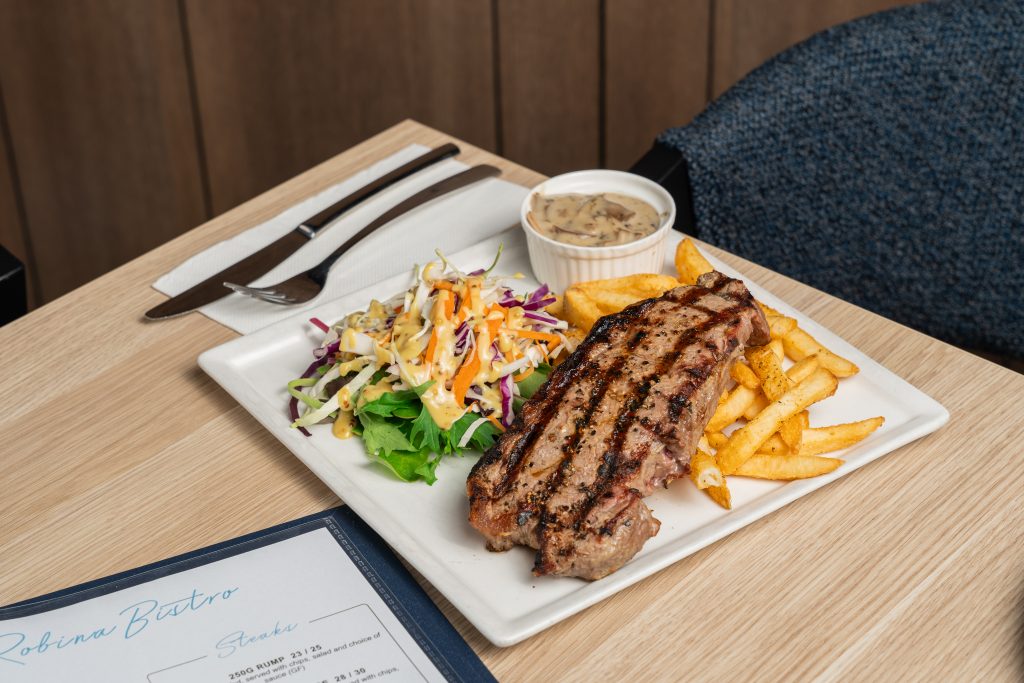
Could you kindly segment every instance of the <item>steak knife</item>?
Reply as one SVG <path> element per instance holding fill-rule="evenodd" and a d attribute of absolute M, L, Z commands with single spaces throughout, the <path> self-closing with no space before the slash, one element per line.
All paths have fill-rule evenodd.
<path fill-rule="evenodd" d="M 229 295 L 232 291 L 223 286 L 224 282 L 250 283 L 280 263 L 317 235 L 326 226 L 343 213 L 367 198 L 425 168 L 459 153 L 459 148 L 455 144 L 447 143 L 426 153 L 373 181 L 306 220 L 294 229 L 277 240 L 221 271 L 151 309 L 144 314 L 148 320 L 160 320 L 185 314 Z"/>

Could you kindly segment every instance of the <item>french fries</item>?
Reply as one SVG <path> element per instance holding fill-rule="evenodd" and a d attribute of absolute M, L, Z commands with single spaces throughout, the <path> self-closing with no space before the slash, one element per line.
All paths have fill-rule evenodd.
<path fill-rule="evenodd" d="M 809 414 L 806 409 L 800 413 L 786 420 L 780 429 L 779 436 L 786 444 L 793 454 L 799 454 L 801 449 L 803 430 L 809 428 Z"/>
<path fill-rule="evenodd" d="M 679 286 L 680 282 L 671 276 L 656 274 L 642 274 L 611 279 L 590 281 L 574 284 L 565 291 L 563 299 L 563 316 L 570 324 L 588 332 L 599 318 L 619 311 L 636 302 L 661 295 L 668 290 Z"/>
<path fill-rule="evenodd" d="M 884 422 L 884 417 L 875 417 L 857 422 L 818 428 L 805 428 L 802 433 L 802 442 L 800 448 L 800 455 L 812 455 L 841 449 L 852 445 L 862 440 L 879 428 Z"/>
<path fill-rule="evenodd" d="M 711 498 L 715 502 L 726 510 L 731 510 L 731 493 L 723 476 L 723 484 L 720 486 L 714 486 L 703 489 Z"/>
<path fill-rule="evenodd" d="M 797 327 L 797 320 L 780 314 L 767 314 L 766 318 L 769 324 L 770 335 L 774 339 L 781 338 Z"/>
<path fill-rule="evenodd" d="M 827 369 L 837 377 L 842 378 L 851 376 L 859 372 L 858 366 L 846 359 L 841 357 L 824 347 L 805 331 L 797 327 L 781 338 L 782 344 L 786 354 L 796 362 L 812 355 L 817 356 L 821 366 Z"/>
<path fill-rule="evenodd" d="M 716 453 L 719 465 L 725 475 L 736 473 L 743 463 L 755 454 L 758 448 L 777 432 L 784 421 L 814 403 L 834 394 L 838 385 L 836 377 L 830 371 L 820 368 L 807 378 L 770 404 L 753 419 L 731 435 L 729 441 Z"/>
<path fill-rule="evenodd" d="M 736 382 L 750 389 L 756 390 L 761 388 L 760 380 L 748 364 L 741 362 L 735 362 L 730 369 L 730 375 Z"/>
<path fill-rule="evenodd" d="M 755 418 L 770 402 L 764 394 L 763 392 L 758 391 L 751 402 L 747 406 L 742 416 L 749 421 Z"/>
<path fill-rule="evenodd" d="M 758 301 L 768 323 L 771 341 L 763 346 L 747 348 L 744 359 L 736 361 L 728 371 L 736 386 L 722 395 L 690 462 L 690 479 L 722 508 L 731 509 L 731 491 L 726 477 L 739 476 L 782 481 L 814 477 L 831 472 L 843 464 L 842 459 L 820 455 L 848 447 L 866 438 L 885 423 L 882 416 L 851 423 L 811 428 L 808 407 L 836 393 L 840 380 L 859 373 L 857 365 L 828 349 L 800 327 L 797 320 Z M 674 260 L 679 279 L 652 274 L 580 283 L 569 288 L 558 302 L 548 309 L 580 330 L 589 331 L 600 317 L 614 313 L 640 300 L 658 296 L 681 283 L 695 285 L 699 276 L 715 269 L 691 240 L 686 238 L 677 245 Z M 783 364 L 787 358 L 793 363 L 786 369 Z"/>
<path fill-rule="evenodd" d="M 808 478 L 831 472 L 844 463 L 841 459 L 807 455 L 785 456 L 756 454 L 742 464 L 735 474 L 750 477 L 775 480 L 788 480 Z"/>
<path fill-rule="evenodd" d="M 780 456 L 793 454 L 792 450 L 780 435 L 777 433 L 772 435 L 769 439 L 759 446 L 756 454 L 761 455 L 767 455 Z"/>
<path fill-rule="evenodd" d="M 719 487 L 724 485 L 724 478 L 718 465 L 714 457 L 710 455 L 699 447 L 696 452 L 692 457 L 690 463 L 690 477 L 699 489 L 706 489 L 710 487 Z"/>
<path fill-rule="evenodd" d="M 674 260 L 680 282 L 685 284 L 694 285 L 700 275 L 714 270 L 714 268 L 700 252 L 690 238 L 684 238 L 677 247 Z"/>
<path fill-rule="evenodd" d="M 756 375 L 767 398 L 771 400 L 777 400 L 791 388 L 793 383 L 783 370 L 780 360 L 769 346 L 749 347 L 745 355 L 750 364 L 751 371 Z"/>
<path fill-rule="evenodd" d="M 733 391 L 729 393 L 725 401 L 720 404 L 704 430 L 711 433 L 720 431 L 740 418 L 758 395 L 757 390 L 747 388 L 743 385 L 738 385 Z"/>

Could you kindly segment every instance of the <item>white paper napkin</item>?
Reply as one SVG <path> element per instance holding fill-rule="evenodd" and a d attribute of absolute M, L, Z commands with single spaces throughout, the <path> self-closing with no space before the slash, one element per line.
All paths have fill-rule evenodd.
<path fill-rule="evenodd" d="M 292 306 L 271 305 L 236 293 L 199 309 L 204 315 L 243 334 L 248 333 L 388 277 L 411 270 L 415 264 L 434 259 L 435 248 L 451 254 L 519 223 L 519 208 L 529 189 L 498 179 L 490 179 L 468 187 L 416 209 L 371 234 L 335 263 L 324 291 L 310 303 Z M 173 297 L 282 236 L 309 217 L 375 179 L 428 151 L 427 146 L 411 145 L 346 180 L 290 208 L 270 220 L 199 253 L 156 281 L 153 286 L 159 291 Z M 253 284 L 260 287 L 278 282 L 314 266 L 375 217 L 412 194 L 469 166 L 449 159 L 424 170 L 358 205 L 328 227 L 317 237 Z"/>

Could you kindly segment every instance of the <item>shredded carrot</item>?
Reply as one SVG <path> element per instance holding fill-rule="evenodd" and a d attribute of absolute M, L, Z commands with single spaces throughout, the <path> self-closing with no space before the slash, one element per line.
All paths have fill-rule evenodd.
<path fill-rule="evenodd" d="M 449 320 L 453 319 L 454 313 L 454 295 L 450 294 L 444 298 L 444 310 L 445 318 Z"/>
<path fill-rule="evenodd" d="M 497 338 L 497 334 L 501 326 L 504 321 L 500 319 L 487 319 L 487 325 L 489 333 L 490 338 L 493 343 Z"/>
<path fill-rule="evenodd" d="M 442 289 L 446 290 L 451 291 L 453 287 L 451 282 L 446 281 L 438 281 L 434 283 L 434 289 Z"/>
<path fill-rule="evenodd" d="M 505 427 L 495 418 L 492 413 L 492 415 L 487 415 L 486 418 L 491 422 L 502 432 L 506 431 Z"/>
<path fill-rule="evenodd" d="M 395 311 L 395 315 L 401 314 L 403 312 L 404 308 L 404 304 L 402 304 L 397 307 Z"/>
<path fill-rule="evenodd" d="M 424 363 L 432 363 L 436 349 L 437 339 L 437 327 L 436 326 L 432 329 L 424 357 Z"/>
<path fill-rule="evenodd" d="M 526 338 L 535 339 L 548 342 L 548 350 L 561 343 L 561 338 L 554 334 L 547 333 L 528 330 L 510 330 L 514 335 Z"/>
<path fill-rule="evenodd" d="M 524 371 L 516 375 L 514 375 L 513 380 L 517 383 L 530 376 L 536 370 L 532 367 L 527 367 Z"/>
<path fill-rule="evenodd" d="M 452 389 L 456 402 L 460 405 L 464 405 L 465 397 L 469 387 L 480 368 L 480 360 L 478 350 L 474 348 L 470 353 L 471 357 L 463 362 L 453 381 Z"/>

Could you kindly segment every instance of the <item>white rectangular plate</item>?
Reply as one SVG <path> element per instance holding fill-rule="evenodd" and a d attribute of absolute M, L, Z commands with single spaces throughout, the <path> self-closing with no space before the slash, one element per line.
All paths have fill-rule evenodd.
<path fill-rule="evenodd" d="M 506 553 L 488 553 L 482 537 L 469 526 L 465 480 L 476 457 L 447 458 L 439 468 L 436 485 L 402 483 L 368 460 L 359 438 L 341 441 L 331 436 L 329 424 L 314 427 L 311 439 L 288 427 L 286 382 L 302 375 L 322 334 L 306 320 L 312 315 L 331 322 L 366 306 L 371 298 L 386 298 L 408 287 L 409 276 L 396 276 L 205 352 L 198 364 L 365 520 L 452 603 L 488 640 L 502 647 L 516 643 L 650 575 L 800 497 L 944 425 L 949 413 L 940 404 L 749 280 L 745 282 L 757 299 L 799 320 L 800 325 L 827 347 L 860 365 L 860 374 L 842 381 L 837 395 L 811 408 L 811 425 L 844 423 L 883 414 L 885 425 L 859 444 L 839 454 L 847 463 L 828 475 L 787 483 L 737 478 L 730 479 L 734 509 L 726 512 L 685 480 L 645 499 L 662 524 L 660 531 L 625 567 L 596 583 L 575 579 L 532 576 L 533 551 L 520 547 Z M 500 241 L 506 245 L 498 273 L 531 273 L 523 237 L 517 228 L 455 254 L 452 261 L 468 271 L 490 263 Z M 664 272 L 675 273 L 670 258 L 681 235 L 672 233 Z M 712 259 L 719 271 L 742 279 L 742 274 Z M 538 284 L 529 275 L 517 287 L 530 290 Z"/>

